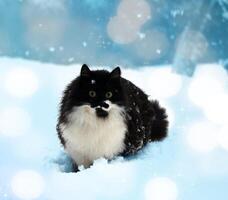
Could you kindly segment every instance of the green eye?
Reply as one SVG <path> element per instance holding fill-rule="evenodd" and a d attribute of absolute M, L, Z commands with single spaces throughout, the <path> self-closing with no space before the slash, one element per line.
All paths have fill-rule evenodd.
<path fill-rule="evenodd" d="M 89 96 L 91 97 L 95 97 L 96 96 L 96 92 L 94 91 L 89 91 Z"/>
<path fill-rule="evenodd" d="M 112 96 L 112 92 L 107 92 L 105 95 L 106 98 L 111 98 Z"/>

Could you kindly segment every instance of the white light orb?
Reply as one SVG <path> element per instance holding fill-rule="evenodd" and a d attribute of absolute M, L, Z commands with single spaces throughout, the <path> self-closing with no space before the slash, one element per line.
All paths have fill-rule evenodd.
<path fill-rule="evenodd" d="M 121 18 L 123 19 L 121 20 L 130 21 L 128 22 L 134 24 L 139 27 L 144 24 L 147 20 L 151 19 L 151 13 L 150 6 L 148 2 L 144 0 L 122 0 L 119 5 L 117 12 L 117 16 Z"/>
<path fill-rule="evenodd" d="M 0 135 L 6 136 L 9 137 L 16 137 L 24 134 L 28 131 L 31 126 L 31 120 L 30 116 L 27 111 L 26 112 L 23 108 L 17 107 L 7 107 L 2 110 L 0 110 Z"/>
<path fill-rule="evenodd" d="M 208 107 L 212 104 L 208 102 L 211 100 L 211 102 L 214 101 L 217 96 L 219 96 L 225 93 L 228 89 L 228 81 L 226 71 L 219 65 L 214 64 L 212 65 L 201 65 L 197 66 L 194 76 L 189 86 L 188 93 L 188 95 L 191 101 L 197 105 L 203 107 Z"/>
<path fill-rule="evenodd" d="M 131 24 L 126 21 L 123 21 L 121 17 L 116 16 L 116 17 L 111 18 L 107 26 L 107 32 L 110 38 L 115 42 L 121 44 L 127 44 L 133 42 L 138 36 L 139 27 L 135 26 L 133 25 L 135 24 Z"/>
<path fill-rule="evenodd" d="M 164 177 L 157 177 L 148 182 L 145 188 L 145 199 L 148 200 L 176 200 L 178 196 L 178 189 L 175 182 L 168 178 Z"/>
<path fill-rule="evenodd" d="M 205 77 L 203 74 L 202 77 L 193 78 L 192 82 L 190 84 L 188 92 L 188 95 L 191 101 L 195 104 L 199 106 L 204 106 L 206 103 L 207 105 L 208 100 L 218 93 L 222 92 L 221 89 L 223 89 L 219 86 L 220 84 L 219 80 L 215 80 L 209 77 Z"/>
<path fill-rule="evenodd" d="M 159 99 L 162 99 L 174 96 L 175 95 L 179 92 L 182 86 L 182 77 L 179 75 L 172 72 L 171 68 L 166 68 L 168 67 L 164 68 L 159 68 L 149 71 L 148 72 L 146 78 L 145 91 L 151 95 L 151 97 Z"/>
<path fill-rule="evenodd" d="M 18 198 L 23 199 L 35 199 L 39 197 L 42 193 L 44 189 L 44 181 L 42 176 L 38 173 L 34 171 L 30 170 L 24 170 L 26 171 L 21 171 L 16 174 L 13 178 L 11 183 L 11 187 L 13 192 Z"/>
<path fill-rule="evenodd" d="M 212 125 L 210 122 L 202 121 L 204 122 L 201 122 L 193 123 L 191 126 L 187 128 L 187 132 L 186 139 L 190 147 L 196 151 L 202 153 L 207 153 L 213 150 L 217 147 L 217 127 Z"/>
<path fill-rule="evenodd" d="M 124 0 L 120 2 L 116 16 L 111 18 L 107 26 L 107 32 L 110 38 L 115 42 L 121 44 L 127 44 L 132 42 L 138 38 L 139 37 L 138 35 L 140 31 L 141 26 L 148 20 L 151 19 L 150 5 L 144 0 Z"/>
<path fill-rule="evenodd" d="M 28 97 L 34 94 L 38 89 L 39 85 L 39 81 L 37 76 L 33 71 L 28 68 L 13 68 L 6 74 L 4 82 L 4 89 L 11 95 L 15 97 L 22 98 Z"/>
<path fill-rule="evenodd" d="M 211 121 L 218 124 L 226 124 L 228 121 L 228 108 L 227 104 L 228 100 L 228 86 L 227 71 L 219 65 L 213 64 L 211 65 L 206 65 L 198 66 L 196 70 L 195 74 L 189 86 L 188 95 L 191 101 L 195 104 L 201 107 L 206 117 Z"/>
<path fill-rule="evenodd" d="M 215 80 L 217 80 L 219 79 L 222 85 L 226 85 L 227 90 L 228 88 L 228 84 L 227 86 L 228 81 L 227 76 L 227 72 L 224 67 L 218 64 L 201 64 L 203 65 L 198 65 L 195 72 L 195 77 L 199 77 L 204 76 L 209 77 Z"/>
<path fill-rule="evenodd" d="M 203 110 L 206 117 L 211 121 L 217 124 L 219 124 L 223 125 L 228 124 L 228 94 L 222 94 L 220 95 L 211 95 L 210 99 L 209 97 L 206 104 L 207 105 L 203 105 Z"/>
<path fill-rule="evenodd" d="M 197 105 L 207 107 L 207 103 L 208 103 L 210 99 L 215 98 L 216 96 L 221 94 L 224 93 L 224 89 L 222 84 L 219 79 L 220 78 L 215 78 L 203 75 L 201 77 L 199 76 L 195 78 L 193 76 L 193 79 L 189 86 L 188 95 L 191 101 Z"/>

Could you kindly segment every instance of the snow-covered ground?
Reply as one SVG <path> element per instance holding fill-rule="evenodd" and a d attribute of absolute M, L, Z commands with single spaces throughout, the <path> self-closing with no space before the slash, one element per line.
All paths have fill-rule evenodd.
<path fill-rule="evenodd" d="M 170 121 L 169 137 L 164 142 L 151 144 L 135 157 L 129 160 L 118 158 L 110 163 L 103 159 L 97 160 L 91 168 L 75 173 L 65 173 L 60 171 L 69 167 L 69 162 L 60 146 L 55 129 L 59 99 L 62 91 L 67 83 L 78 75 L 81 65 L 62 66 L 29 61 L 20 59 L 0 58 L 0 160 L 0 200 L 11 199 L 70 200 L 105 199 L 118 199 L 173 200 L 177 199 L 192 200 L 212 200 L 216 199 L 227 200 L 228 196 L 227 188 L 228 184 L 228 82 L 227 73 L 222 66 L 215 64 L 207 64 L 197 66 L 194 76 L 190 78 L 173 73 L 170 66 L 156 67 L 145 67 L 137 69 L 122 68 L 123 76 L 142 88 L 150 95 L 152 99 L 157 99 L 167 108 Z"/>

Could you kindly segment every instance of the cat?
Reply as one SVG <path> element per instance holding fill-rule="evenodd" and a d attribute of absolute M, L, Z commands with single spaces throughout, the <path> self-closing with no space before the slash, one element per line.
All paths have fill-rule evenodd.
<path fill-rule="evenodd" d="M 86 168 L 90 167 L 96 159 L 103 157 L 110 160 L 117 156 L 121 156 L 125 157 L 134 155 L 148 143 L 150 142 L 163 140 L 167 135 L 168 129 L 168 117 L 164 108 L 162 108 L 156 100 L 150 101 L 145 93 L 131 82 L 121 76 L 121 71 L 118 66 L 110 72 L 103 70 L 90 70 L 88 66 L 84 64 L 81 69 L 80 75 L 69 84 L 65 90 L 61 101 L 57 126 L 57 132 L 61 143 L 74 162 L 76 167 L 82 165 Z"/>

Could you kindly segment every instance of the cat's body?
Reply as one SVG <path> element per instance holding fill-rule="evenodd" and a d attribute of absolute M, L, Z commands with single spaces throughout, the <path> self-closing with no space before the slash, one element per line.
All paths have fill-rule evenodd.
<path fill-rule="evenodd" d="M 61 103 L 60 114 L 57 129 L 59 138 L 65 149 L 77 165 L 83 165 L 87 167 L 91 165 L 95 159 L 102 157 L 109 159 L 119 155 L 126 156 L 135 154 L 149 142 L 154 141 L 159 141 L 165 138 L 167 134 L 167 129 L 168 125 L 167 116 L 164 109 L 160 107 L 157 101 L 149 101 L 147 96 L 144 92 L 129 81 L 120 76 L 120 70 L 118 67 L 110 73 L 104 70 L 91 71 L 84 64 L 81 70 L 81 75 L 71 82 L 66 89 Z"/>
<path fill-rule="evenodd" d="M 103 157 L 110 159 L 122 152 L 124 149 L 124 141 L 125 135 L 127 128 L 124 122 L 124 116 L 120 115 L 121 110 L 115 109 L 109 113 L 108 119 L 102 120 L 97 119 L 88 107 L 88 104 L 79 108 L 75 108 L 72 112 L 69 117 L 70 124 L 66 125 L 62 125 L 60 128 L 64 138 L 66 142 L 65 147 L 66 150 L 75 162 L 79 165 L 83 165 L 87 167 L 92 164 L 92 161 L 97 159 Z"/>

